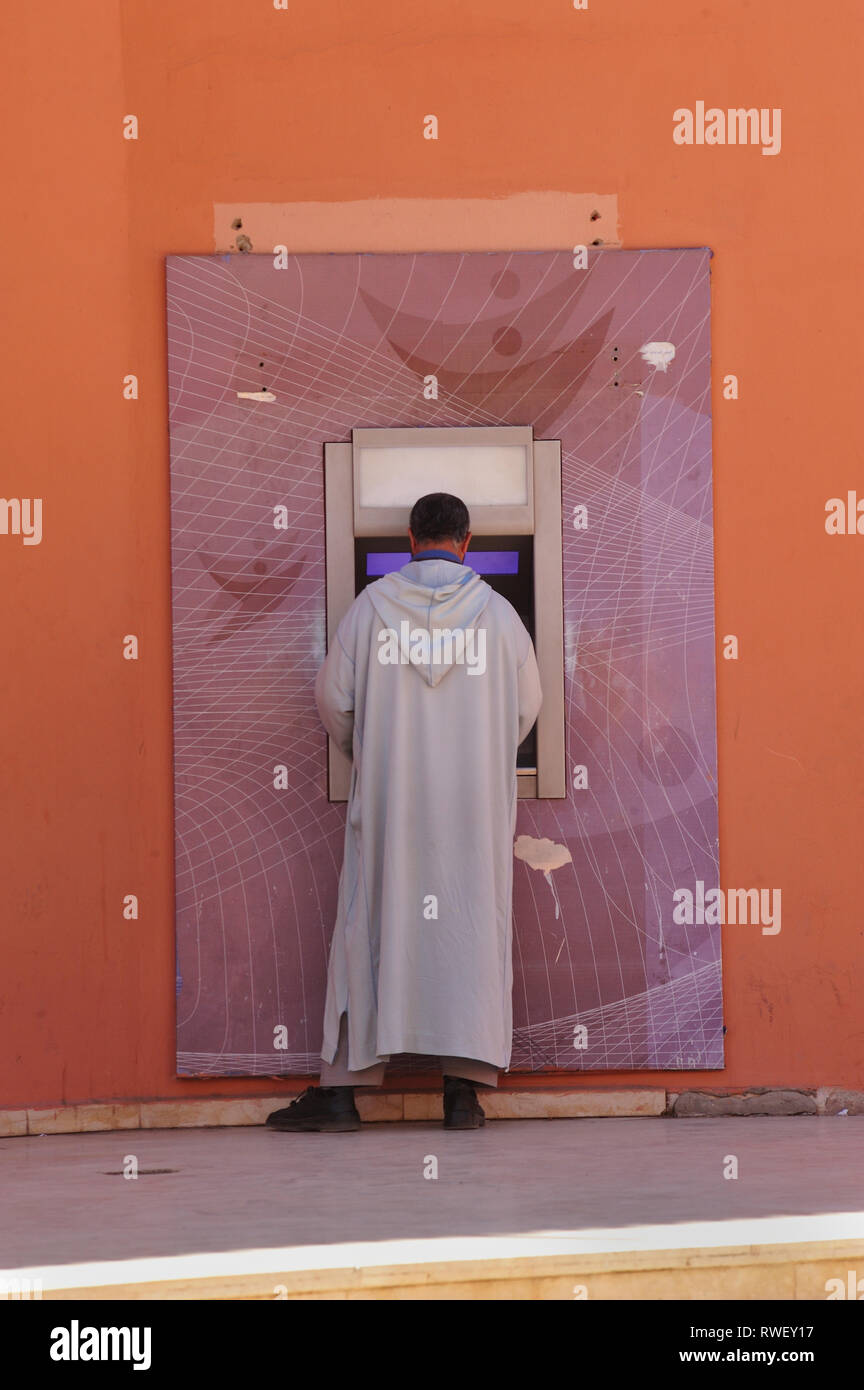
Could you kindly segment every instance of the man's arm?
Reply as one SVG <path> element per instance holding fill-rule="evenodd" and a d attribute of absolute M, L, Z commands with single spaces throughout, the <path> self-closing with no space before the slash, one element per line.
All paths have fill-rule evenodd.
<path fill-rule="evenodd" d="M 317 674 L 315 684 L 315 699 L 319 715 L 327 731 L 344 754 L 350 759 L 353 755 L 354 698 L 354 662 L 343 642 L 349 637 L 344 618 L 336 632 L 325 660 Z"/>
<path fill-rule="evenodd" d="M 519 743 L 526 737 L 536 719 L 542 704 L 542 693 L 537 662 L 533 644 L 526 629 L 525 635 L 527 639 L 527 654 L 518 669 Z"/>

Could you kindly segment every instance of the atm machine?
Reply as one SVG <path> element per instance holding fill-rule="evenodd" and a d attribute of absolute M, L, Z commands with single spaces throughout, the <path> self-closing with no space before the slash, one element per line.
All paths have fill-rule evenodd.
<path fill-rule="evenodd" d="M 564 709 L 561 453 L 559 440 L 534 440 L 531 426 L 499 427 L 354 429 L 350 443 L 325 443 L 325 515 L 328 645 L 348 606 L 366 585 L 410 561 L 407 527 L 412 503 L 427 492 L 444 491 L 460 496 L 470 512 L 472 538 L 464 561 L 513 605 L 533 638 L 544 700 L 537 722 L 517 751 L 517 785 L 519 797 L 562 798 L 566 796 Z M 347 800 L 351 763 L 329 739 L 328 794 L 331 801 Z"/>

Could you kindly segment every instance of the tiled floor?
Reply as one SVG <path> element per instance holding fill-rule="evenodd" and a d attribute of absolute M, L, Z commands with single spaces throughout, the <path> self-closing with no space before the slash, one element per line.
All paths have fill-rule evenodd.
<path fill-rule="evenodd" d="M 427 1238 L 513 1236 L 524 1249 L 538 1233 L 589 1233 L 596 1250 L 606 1230 L 612 1249 L 645 1244 L 637 1228 L 667 1228 L 666 1242 L 683 1244 L 679 1223 L 716 1223 L 717 1241 L 734 1230 L 736 1240 L 756 1240 L 758 1229 L 775 1231 L 774 1238 L 797 1240 L 861 1235 L 863 1226 L 836 1214 L 864 1212 L 864 1117 L 822 1117 L 715 1119 L 616 1118 L 493 1122 L 480 1131 L 444 1132 L 437 1123 L 368 1126 L 346 1135 L 284 1134 L 253 1128 L 76 1134 L 0 1139 L 0 1268 L 358 1242 Z M 130 1154 L 140 1166 L 137 1181 L 120 1175 Z M 731 1156 L 738 1160 L 738 1179 L 723 1178 Z M 437 1179 L 424 1178 L 436 1159 Z M 769 1222 L 764 1218 L 815 1218 Z"/>

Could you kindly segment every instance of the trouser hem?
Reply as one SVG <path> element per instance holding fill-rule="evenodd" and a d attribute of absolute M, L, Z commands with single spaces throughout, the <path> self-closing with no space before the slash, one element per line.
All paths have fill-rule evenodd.
<path fill-rule="evenodd" d="M 343 1013 L 340 1018 L 339 1042 L 333 1061 L 329 1063 L 322 1061 L 318 1080 L 322 1086 L 381 1086 L 389 1062 L 383 1061 L 366 1068 L 351 1070 L 347 1065 L 348 1056 L 347 1013 Z M 428 1055 L 431 1064 L 440 1066 L 442 1073 L 462 1077 L 477 1084 L 491 1088 L 497 1088 L 500 1068 L 480 1060 L 462 1057 L 425 1054 L 417 1055 Z"/>

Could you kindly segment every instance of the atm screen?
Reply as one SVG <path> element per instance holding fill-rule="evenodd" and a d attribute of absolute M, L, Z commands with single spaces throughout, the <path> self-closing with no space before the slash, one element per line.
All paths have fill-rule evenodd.
<path fill-rule="evenodd" d="M 535 637 L 534 623 L 533 536 L 473 536 L 464 562 L 513 605 L 534 641 Z M 402 537 L 355 538 L 355 593 L 359 594 L 366 586 L 410 562 L 411 556 Z M 536 767 L 536 725 L 520 746 L 517 757 L 517 768 L 525 772 Z"/>
<path fill-rule="evenodd" d="M 482 576 L 495 575 L 514 575 L 519 573 L 519 551 L 515 549 L 488 551 L 472 551 L 466 562 L 476 572 Z M 369 551 L 365 555 L 367 579 L 379 578 L 400 568 L 411 561 L 410 551 L 399 552 Z"/>

